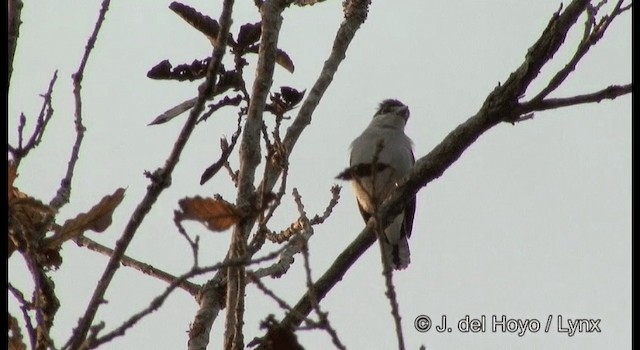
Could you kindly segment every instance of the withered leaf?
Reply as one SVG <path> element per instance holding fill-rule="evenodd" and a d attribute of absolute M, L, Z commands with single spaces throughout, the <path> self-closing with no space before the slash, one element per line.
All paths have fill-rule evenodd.
<path fill-rule="evenodd" d="M 214 112 L 223 107 L 228 106 L 238 106 L 244 100 L 242 95 L 239 94 L 234 97 L 225 96 L 224 98 L 220 100 L 215 103 L 208 105 L 209 110 L 205 113 L 198 119 L 198 123 L 207 120 Z"/>
<path fill-rule="evenodd" d="M 280 65 L 291 73 L 293 73 L 295 69 L 294 63 L 293 62 L 286 52 L 278 48 L 276 54 L 276 63 Z M 259 52 L 259 44 L 255 44 L 246 49 L 246 52 L 257 53 Z"/>
<path fill-rule="evenodd" d="M 27 345 L 23 342 L 23 338 L 20 326 L 16 318 L 14 318 L 10 313 L 8 316 L 8 350 L 25 350 Z"/>
<path fill-rule="evenodd" d="M 293 62 L 286 52 L 280 49 L 277 49 L 276 58 L 276 63 L 280 64 L 280 65 L 291 73 L 294 73 L 295 67 Z"/>
<path fill-rule="evenodd" d="M 304 349 L 297 339 L 297 335 L 288 327 L 281 326 L 275 319 L 274 315 L 269 315 L 265 320 L 261 322 L 260 327 L 262 329 L 267 329 L 266 336 L 262 339 L 255 339 L 248 344 L 247 347 L 252 347 L 258 345 L 262 345 L 267 350 L 304 350 Z"/>
<path fill-rule="evenodd" d="M 261 33 L 261 21 L 256 23 L 247 23 L 241 26 L 239 31 L 236 45 L 242 49 L 247 48 L 255 43 L 260 39 Z"/>
<path fill-rule="evenodd" d="M 173 119 L 192 108 L 195 104 L 197 99 L 198 98 L 194 97 L 179 104 L 166 111 L 157 117 L 150 123 L 147 125 L 159 125 L 167 122 Z"/>
<path fill-rule="evenodd" d="M 13 184 L 15 179 L 17 175 L 17 171 L 14 162 L 10 161 L 8 165 L 8 200 L 10 201 L 15 195 L 13 192 Z"/>
<path fill-rule="evenodd" d="M 297 105 L 302 99 L 304 96 L 306 92 L 306 90 L 304 90 L 300 91 L 294 88 L 286 86 L 282 86 L 281 88 L 281 92 L 282 98 L 286 101 L 289 106 L 293 107 Z"/>
<path fill-rule="evenodd" d="M 99 203 L 92 207 L 88 212 L 79 214 L 75 218 L 67 220 L 56 232 L 52 237 L 47 240 L 46 246 L 50 248 L 58 247 L 66 241 L 80 236 L 87 230 L 91 230 L 97 232 L 102 232 L 108 228 L 112 222 L 112 215 L 117 206 L 121 203 L 124 197 L 125 188 L 118 188 L 113 194 L 107 195 L 102 198 Z"/>
<path fill-rule="evenodd" d="M 220 29 L 218 22 L 210 17 L 202 14 L 193 8 L 178 2 L 172 2 L 168 7 L 177 14 L 184 20 L 207 37 L 213 45 L 215 45 Z"/>
<path fill-rule="evenodd" d="M 181 211 L 176 211 L 176 219 L 181 220 L 194 220 L 199 222 L 206 226 L 211 231 L 217 232 L 226 230 L 240 221 L 242 216 L 238 209 L 232 204 L 221 199 L 208 198 L 204 198 L 198 197 L 180 199 L 179 204 Z"/>
<path fill-rule="evenodd" d="M 200 60 L 195 60 L 189 64 L 181 64 L 175 67 L 167 60 L 163 60 L 147 72 L 147 77 L 156 80 L 163 80 L 192 81 L 205 78 L 211 58 L 210 57 Z"/>
<path fill-rule="evenodd" d="M 168 79 L 165 77 L 167 77 L 171 74 L 172 64 L 168 61 L 170 60 L 164 60 L 159 63 L 150 69 L 147 73 L 147 77 L 151 79 Z"/>
<path fill-rule="evenodd" d="M 15 250 L 24 250 L 28 245 L 39 246 L 39 243 L 49 230 L 55 216 L 56 210 L 36 199 L 25 195 L 16 190 L 20 195 L 13 198 L 9 201 L 8 230 L 8 256 L 10 257 Z"/>
<path fill-rule="evenodd" d="M 232 88 L 236 91 L 240 89 L 244 86 L 244 81 L 241 74 L 235 71 L 225 71 L 219 75 L 218 81 L 216 85 L 215 95 L 221 94 Z"/>
<path fill-rule="evenodd" d="M 271 102 L 265 106 L 266 111 L 270 112 L 278 116 L 283 116 L 287 112 L 295 108 L 297 104 L 301 101 L 305 94 L 306 90 L 300 91 L 290 87 L 282 86 L 279 92 L 274 93 L 270 95 Z"/>
<path fill-rule="evenodd" d="M 16 197 L 9 204 L 9 230 L 20 230 L 26 233 L 30 238 L 39 239 L 39 237 L 34 237 L 34 233 L 43 234 L 46 227 L 44 226 L 51 222 L 56 212 L 56 210 L 36 199 L 31 197 L 26 197 L 22 198 Z"/>

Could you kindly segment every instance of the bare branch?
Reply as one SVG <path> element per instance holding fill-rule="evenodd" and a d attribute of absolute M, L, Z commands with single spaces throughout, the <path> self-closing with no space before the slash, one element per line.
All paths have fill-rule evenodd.
<path fill-rule="evenodd" d="M 212 325 L 220 310 L 224 307 L 225 301 L 225 274 L 221 273 L 224 269 L 220 269 L 217 274 L 204 285 L 196 299 L 200 305 L 194 320 L 190 326 L 188 347 L 191 349 L 205 349 L 209 341 L 209 336 Z M 282 248 L 263 257 L 247 261 L 249 255 L 233 260 L 229 259 L 222 263 L 220 267 L 226 267 L 235 261 L 236 264 L 244 262 L 245 266 L 270 260 L 280 255 L 284 248 Z"/>
<path fill-rule="evenodd" d="M 12 75 L 13 65 L 13 60 L 17 46 L 17 43 L 19 35 L 19 28 L 22 23 L 21 18 L 21 14 L 23 3 L 21 0 L 8 0 L 8 60 L 8 64 L 7 91 L 9 88 Z"/>
<path fill-rule="evenodd" d="M 270 260 L 278 255 L 278 250 L 263 257 L 249 261 L 246 256 L 239 259 L 228 260 L 206 267 L 199 268 L 195 267 L 186 273 L 176 278 L 165 290 L 165 291 L 152 300 L 147 307 L 132 316 L 115 329 L 101 337 L 97 339 L 97 331 L 101 330 L 104 326 L 97 328 L 93 335 L 93 340 L 90 336 L 84 345 L 88 349 L 96 348 L 100 345 L 108 342 L 119 336 L 123 336 L 127 330 L 131 328 L 146 316 L 160 308 L 172 292 L 176 289 L 187 283 L 187 279 L 200 275 L 227 268 L 231 266 L 236 266 L 240 265 L 247 266 Z M 193 326 L 191 331 L 194 331 Z"/>
<path fill-rule="evenodd" d="M 357 30 L 364 21 L 368 10 L 369 0 L 348 1 L 345 7 L 350 9 L 345 12 L 345 19 L 336 35 L 333 49 L 319 77 L 307 98 L 293 124 L 289 128 L 284 138 L 283 143 L 287 152 L 284 156 L 289 156 L 297 140 L 304 129 L 310 122 L 312 114 L 324 93 L 330 84 L 339 65 L 346 56 L 346 51 Z M 263 53 L 270 52 L 270 59 L 267 65 L 261 66 L 259 57 L 258 77 L 253 86 L 259 93 L 253 92 L 252 97 L 253 113 L 250 106 L 249 114 L 261 117 L 262 113 L 255 113 L 263 111 L 270 84 L 271 74 L 263 75 L 267 67 L 272 74 L 276 51 L 273 46 L 277 43 L 277 30 L 269 29 L 270 23 L 263 20 L 263 25 L 267 30 L 263 29 L 262 40 L 269 45 L 261 44 L 260 48 Z M 203 331 L 197 333 L 201 335 L 206 333 L 206 342 L 193 341 L 203 346 L 191 346 L 193 338 L 190 338 L 190 350 L 204 348 L 208 342 L 208 334 L 217 312 L 204 313 L 199 311 L 193 324 L 198 324 Z M 282 170 L 279 165 L 269 163 L 265 178 L 259 188 L 264 192 L 270 191 L 275 185 Z M 244 133 L 248 136 L 253 135 L 258 135 L 261 124 L 261 120 L 252 120 L 251 128 L 245 127 Z M 219 304 L 208 298 L 215 298 L 220 294 L 214 293 L 217 288 L 208 288 L 212 293 L 203 293 L 203 301 L 200 305 L 212 304 Z M 243 158 L 242 153 L 258 147 L 258 137 L 248 138 L 246 148 L 241 145 L 241 158 Z M 272 16 L 273 8 L 267 5 L 275 6 L 273 0 L 258 4 L 264 11 L 265 17 Z M 253 191 L 253 171 L 251 171 L 251 179 L 244 179 L 248 191 L 239 191 L 239 196 Z M 258 151 L 253 157 L 251 163 L 254 170 L 260 158 Z M 216 276 L 210 283 L 219 287 L 220 276 Z M 248 220 L 247 225 L 242 231 L 248 233 L 250 227 L 253 223 Z M 279 13 L 276 17 L 278 24 L 281 20 Z M 263 80 L 265 76 L 270 77 L 268 81 Z M 250 169 L 245 168 L 244 174 Z M 207 323 L 201 326 L 201 322 Z M 281 1 L 278 5 L 282 5 Z"/>
<path fill-rule="evenodd" d="M 333 78 L 343 60 L 346 58 L 346 52 L 357 31 L 366 19 L 370 2 L 370 0 L 349 0 L 344 2 L 345 14 L 344 19 L 339 28 L 336 34 L 331 52 L 323 67 L 318 78 L 309 92 L 292 124 L 288 128 L 283 140 L 283 144 L 286 152 L 284 156 L 288 158 L 291 154 L 296 143 L 304 130 L 311 122 L 313 113 L 333 80 Z M 267 164 L 269 176 L 262 180 L 266 182 L 265 190 L 271 190 L 274 186 L 280 173 L 280 168 Z"/>
<path fill-rule="evenodd" d="M 28 313 L 29 309 L 33 308 L 33 305 L 27 301 L 22 292 L 16 288 L 8 281 L 8 289 L 14 297 L 18 300 L 25 324 L 29 337 L 31 348 L 35 350 L 36 338 L 36 333 L 31 321 L 31 318 Z"/>
<path fill-rule="evenodd" d="M 382 272 L 385 281 L 386 295 L 389 300 L 391 309 L 391 313 L 394 323 L 399 350 L 404 350 L 405 348 L 404 339 L 398 302 L 394 284 L 393 283 L 392 270 L 389 262 L 386 258 L 390 252 L 386 250 L 390 248 L 384 244 L 385 238 L 383 237 L 384 232 L 380 225 L 378 225 L 376 220 L 376 231 L 382 259 Z"/>
<path fill-rule="evenodd" d="M 171 284 L 179 278 L 166 272 L 156 268 L 148 264 L 132 258 L 126 255 L 124 255 L 121 261 L 122 265 L 133 268 L 145 274 Z M 81 236 L 73 240 L 79 245 L 91 250 L 110 257 L 113 253 L 113 249 L 105 246 L 86 237 Z M 200 286 L 191 282 L 185 280 L 176 287 L 183 289 L 193 296 L 194 296 L 200 291 Z"/>
<path fill-rule="evenodd" d="M 104 295 L 118 268 L 126 250 L 138 229 L 151 208 L 165 188 L 170 185 L 170 177 L 178 162 L 181 154 L 194 129 L 198 117 L 203 110 L 206 99 L 212 94 L 215 84 L 217 73 L 226 49 L 226 40 L 231 22 L 230 15 L 230 9 L 223 11 L 220 21 L 221 25 L 220 38 L 213 50 L 212 59 L 208 68 L 206 80 L 200 87 L 196 103 L 191 111 L 163 168 L 156 170 L 151 184 L 148 188 L 144 197 L 132 214 L 118 242 L 101 278 L 98 282 L 85 313 L 74 330 L 72 337 L 64 348 L 78 349 L 83 343 L 92 322 L 104 298 Z M 105 0 L 104 4 L 109 2 Z"/>
<path fill-rule="evenodd" d="M 187 241 L 192 252 L 193 259 L 194 261 L 192 266 L 197 267 L 199 264 L 199 236 L 194 240 L 191 239 L 182 225 L 182 221 L 178 215 L 178 211 L 174 211 L 174 218 L 173 220 L 175 225 L 178 230 L 179 234 Z"/>
<path fill-rule="evenodd" d="M 239 150 L 240 162 L 238 181 L 238 194 L 236 203 L 237 207 L 244 211 L 251 212 L 255 210 L 255 194 L 254 181 L 256 168 L 260 162 L 260 132 L 263 121 L 262 117 L 271 84 L 276 61 L 276 57 L 279 32 L 282 21 L 281 13 L 287 4 L 280 0 L 271 0 L 264 3 L 261 8 L 262 20 L 262 34 L 259 48 L 256 78 L 253 87 L 245 125 Z M 242 333 L 245 278 L 244 268 L 240 266 L 227 269 L 227 286 L 226 301 L 228 309 L 225 322 L 225 349 L 244 349 L 244 342 Z M 233 258 L 246 251 L 246 241 L 253 224 L 253 220 L 247 220 L 235 226 L 233 233 L 231 248 L 228 255 Z"/>
<path fill-rule="evenodd" d="M 78 71 L 72 75 L 73 85 L 73 92 L 75 104 L 75 122 L 76 138 L 73 146 L 68 164 L 66 173 L 61 182 L 55 197 L 50 202 L 50 206 L 59 210 L 65 204 L 69 202 L 71 191 L 71 186 L 74 170 L 79 157 L 79 153 L 86 129 L 83 124 L 82 113 L 81 85 L 86 65 L 93 49 L 107 12 L 109 8 L 110 0 L 103 0 L 93 31 L 88 40 Z"/>
<path fill-rule="evenodd" d="M 60 304 L 55 294 L 55 289 L 53 281 L 46 275 L 44 267 L 39 264 L 33 257 L 35 256 L 34 247 L 29 245 L 26 254 L 22 254 L 34 282 L 34 291 L 32 299 L 32 304 L 36 312 L 35 344 L 34 349 L 38 350 L 55 349 L 55 345 L 50 337 L 50 330 L 53 325 L 55 316 L 60 306 Z"/>
<path fill-rule="evenodd" d="M 530 48 L 523 64 L 511 74 L 504 84 L 495 88 L 488 96 L 479 112 L 454 129 L 443 141 L 424 157 L 418 159 L 414 167 L 403 183 L 384 201 L 379 210 L 379 217 L 383 220 L 377 224 L 385 228 L 394 217 L 400 213 L 408 201 L 423 187 L 443 174 L 446 169 L 453 164 L 470 145 L 486 131 L 505 120 L 512 120 L 520 116 L 517 101 L 537 75 L 541 68 L 560 47 L 568 31 L 586 7 L 586 0 L 573 0 L 562 13 L 558 12 L 553 17 L 537 42 Z M 361 254 L 368 249 L 375 240 L 373 229 L 374 222 L 371 220 L 358 236 L 337 258 L 328 270 L 317 280 L 312 289 L 314 295 L 321 300 L 340 279 Z M 298 314 L 307 315 L 311 310 L 310 295 L 308 291 L 294 307 Z M 301 320 L 291 312 L 282 321 L 280 326 L 292 326 L 299 325 Z"/>
<path fill-rule="evenodd" d="M 25 158 L 30 151 L 39 145 L 44 134 L 46 128 L 53 115 L 54 111 L 51 103 L 52 99 L 53 88 L 57 79 L 57 69 L 51 79 L 46 93 L 42 95 L 43 99 L 43 103 L 36 122 L 33 132 L 26 145 L 23 145 L 23 132 L 26 121 L 24 114 L 21 114 L 20 119 L 20 123 L 18 129 L 18 135 L 19 139 L 17 148 L 13 147 L 8 147 L 13 156 L 16 166 L 17 167 L 23 158 Z"/>
<path fill-rule="evenodd" d="M 347 350 L 340 340 L 335 330 L 331 325 L 327 316 L 327 313 L 322 311 L 320 308 L 320 304 L 313 293 L 313 280 L 311 276 L 311 271 L 309 259 L 309 252 L 307 240 L 304 240 L 304 244 L 302 251 L 305 272 L 307 288 L 313 308 L 318 316 L 320 327 L 326 331 L 330 336 L 335 347 L 341 350 Z M 298 195 L 296 202 L 299 203 L 299 213 L 303 207 Z M 310 224 L 309 219 L 305 217 L 306 225 L 310 228 Z"/>
<path fill-rule="evenodd" d="M 237 128 L 231 138 L 231 143 L 229 144 L 225 138 L 221 138 L 221 149 L 222 153 L 217 161 L 206 169 L 201 176 L 200 183 L 201 185 L 213 177 L 226 163 L 228 166 L 228 159 L 234 149 L 241 132 L 242 113 L 238 112 Z"/>
<path fill-rule="evenodd" d="M 548 85 L 535 96 L 531 101 L 539 101 L 543 99 L 558 88 L 575 69 L 580 60 L 585 56 L 592 46 L 598 43 L 614 19 L 626 10 L 621 8 L 623 0 L 619 0 L 615 7 L 612 11 L 610 15 L 602 17 L 600 21 L 596 24 L 595 16 L 602 5 L 604 5 L 605 0 L 594 6 L 588 3 L 586 7 L 587 11 L 587 18 L 585 22 L 585 30 L 583 36 L 573 56 L 567 64 L 553 76 Z"/>
<path fill-rule="evenodd" d="M 581 104 L 592 103 L 598 103 L 605 99 L 614 99 L 621 96 L 632 93 L 632 83 L 624 85 L 611 85 L 604 89 L 592 93 L 563 98 L 548 98 L 540 101 L 534 100 L 520 104 L 519 113 L 524 114 L 537 111 L 542 111 Z M 521 118 L 516 121 L 523 121 L 531 118 Z"/>

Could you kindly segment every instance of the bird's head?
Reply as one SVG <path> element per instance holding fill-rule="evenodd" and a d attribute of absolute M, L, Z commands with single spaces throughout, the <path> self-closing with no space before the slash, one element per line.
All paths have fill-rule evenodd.
<path fill-rule="evenodd" d="M 379 107 L 373 118 L 373 122 L 377 124 L 386 125 L 397 125 L 403 128 L 409 118 L 410 112 L 408 107 L 397 99 L 386 99 L 380 103 Z"/>

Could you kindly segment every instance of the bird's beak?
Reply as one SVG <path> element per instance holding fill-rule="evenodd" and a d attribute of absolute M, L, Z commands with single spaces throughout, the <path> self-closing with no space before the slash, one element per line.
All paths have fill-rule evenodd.
<path fill-rule="evenodd" d="M 400 114 L 406 122 L 408 119 L 410 115 L 410 111 L 408 106 L 405 106 L 401 108 L 399 112 L 400 112 Z"/>

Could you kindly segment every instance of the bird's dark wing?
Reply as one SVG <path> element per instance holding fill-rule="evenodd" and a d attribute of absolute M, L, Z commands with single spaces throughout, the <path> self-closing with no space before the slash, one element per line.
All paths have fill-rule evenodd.
<path fill-rule="evenodd" d="M 402 235 L 408 238 L 411 236 L 414 217 L 415 213 L 416 205 L 416 197 L 413 197 L 407 204 L 404 210 L 404 218 L 402 228 Z"/>

